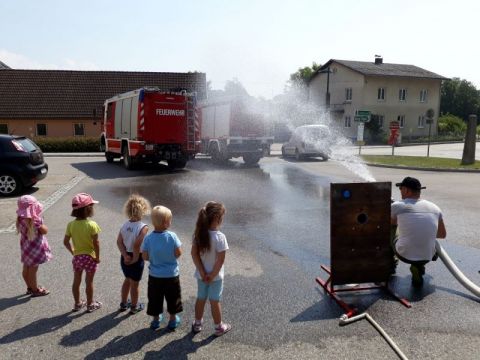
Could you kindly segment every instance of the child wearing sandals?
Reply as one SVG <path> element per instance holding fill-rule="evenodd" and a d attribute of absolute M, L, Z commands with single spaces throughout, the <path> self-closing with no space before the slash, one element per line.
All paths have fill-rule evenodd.
<path fill-rule="evenodd" d="M 222 322 L 221 305 L 220 303 L 223 290 L 224 266 L 226 251 L 229 249 L 226 237 L 219 229 L 222 223 L 225 212 L 225 207 L 221 203 L 210 201 L 199 212 L 192 243 L 191 255 L 196 268 L 195 276 L 197 280 L 198 289 L 197 298 L 195 305 L 195 319 L 192 324 L 192 332 L 197 333 L 201 331 L 203 327 L 203 320 L 204 308 L 208 297 L 210 303 L 212 316 L 215 326 L 215 336 L 220 336 L 231 330 L 231 325 L 226 323 Z"/>
<path fill-rule="evenodd" d="M 125 277 L 121 290 L 121 301 L 119 311 L 125 311 L 130 307 L 130 314 L 135 314 L 144 309 L 144 303 L 138 303 L 139 293 L 139 283 L 142 277 L 144 266 L 144 262 L 140 253 L 140 248 L 144 238 L 148 232 L 148 226 L 140 220 L 150 211 L 150 205 L 148 201 L 141 196 L 132 194 L 124 205 L 124 211 L 129 220 L 124 223 L 119 232 L 117 239 L 117 245 L 121 254 L 121 259 L 120 261 L 122 270 Z M 129 293 L 131 298 L 131 302 L 127 302 Z"/>
<path fill-rule="evenodd" d="M 32 297 L 36 297 L 48 295 L 50 291 L 37 285 L 37 276 L 38 266 L 43 263 L 48 262 L 52 257 L 51 251 L 46 236 L 48 229 L 44 224 L 42 216 L 43 207 L 36 198 L 30 195 L 24 195 L 19 198 L 17 202 L 18 208 L 16 211 L 17 215 L 16 226 L 17 231 L 20 235 L 21 259 L 23 266 L 22 275 L 27 287 L 26 294 Z"/>
<path fill-rule="evenodd" d="M 144 240 L 142 247 L 142 255 L 144 260 L 149 262 L 148 299 L 147 314 L 153 317 L 150 326 L 151 329 L 158 330 L 163 319 L 163 303 L 165 298 L 167 305 L 167 310 L 169 314 L 168 329 L 174 331 L 180 323 L 180 318 L 177 314 L 183 311 L 179 273 L 178 258 L 182 255 L 181 243 L 176 234 L 167 230 L 171 226 L 172 218 L 172 213 L 168 208 L 161 206 L 155 206 L 152 210 L 151 215 L 151 219 L 154 227 L 154 231 L 147 235 Z"/>
<path fill-rule="evenodd" d="M 88 219 L 94 215 L 93 205 L 98 203 L 91 195 L 84 193 L 79 193 L 72 198 L 72 210 L 71 215 L 76 219 L 68 223 L 65 234 L 64 240 L 64 244 L 67 249 L 73 256 L 72 262 L 74 273 L 74 278 L 72 287 L 72 291 L 74 299 L 74 305 L 71 311 L 78 311 L 86 305 L 89 313 L 101 308 L 102 303 L 93 300 L 94 291 L 93 282 L 94 277 L 100 258 L 100 253 L 98 235 L 101 230 L 95 221 Z M 80 299 L 80 287 L 84 270 L 86 273 L 85 279 L 86 287 L 86 302 Z"/>

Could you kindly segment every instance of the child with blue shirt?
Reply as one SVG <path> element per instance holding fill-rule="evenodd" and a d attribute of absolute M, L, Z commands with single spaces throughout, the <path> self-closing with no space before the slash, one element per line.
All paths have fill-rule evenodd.
<path fill-rule="evenodd" d="M 152 223 L 154 227 L 154 231 L 145 237 L 142 247 L 142 256 L 145 261 L 149 261 L 148 297 L 147 314 L 153 317 L 150 327 L 154 330 L 158 330 L 163 319 L 163 303 L 165 298 L 167 305 L 167 310 L 169 314 L 168 329 L 175 330 L 180 323 L 180 318 L 177 314 L 183 311 L 179 273 L 178 258 L 182 255 L 181 243 L 176 234 L 167 230 L 171 226 L 172 218 L 171 210 L 163 206 L 155 206 L 152 210 L 151 215 Z"/>

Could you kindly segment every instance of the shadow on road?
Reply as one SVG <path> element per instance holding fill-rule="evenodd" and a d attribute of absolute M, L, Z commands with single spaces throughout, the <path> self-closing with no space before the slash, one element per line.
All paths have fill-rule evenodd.
<path fill-rule="evenodd" d="M 63 337 L 60 342 L 60 345 L 69 347 L 72 346 L 77 346 L 85 342 L 95 340 L 104 334 L 104 333 L 118 325 L 121 322 L 129 317 L 129 315 L 122 314 L 121 316 L 117 316 L 121 313 L 115 311 L 87 325 L 81 329 L 73 331 L 68 335 Z"/>
<path fill-rule="evenodd" d="M 189 170 L 182 169 L 170 170 L 165 164 L 144 164 L 137 169 L 129 170 L 125 169 L 120 163 L 108 163 L 101 161 L 94 161 L 90 162 L 86 162 L 72 163 L 71 165 L 91 178 L 100 180 L 104 179 L 133 178 L 141 176 L 144 177 L 150 176 L 165 175 L 187 172 Z"/>
<path fill-rule="evenodd" d="M 146 353 L 144 359 L 146 360 L 161 359 L 165 359 L 188 360 L 188 355 L 194 353 L 203 346 L 207 345 L 217 338 L 213 335 L 212 335 L 202 340 L 197 342 L 193 341 L 195 335 L 190 332 L 180 339 L 172 341 L 167 344 L 161 349 L 158 351 L 150 351 Z M 224 356 L 227 358 L 229 356 Z"/>
<path fill-rule="evenodd" d="M 103 347 L 96 350 L 92 353 L 86 356 L 84 360 L 91 360 L 104 359 L 132 354 L 142 349 L 142 347 L 151 342 L 168 333 L 167 331 L 153 331 L 148 328 L 144 328 L 124 337 L 120 336 L 115 337 Z"/>
<path fill-rule="evenodd" d="M 0 312 L 7 309 L 17 305 L 20 305 L 27 302 L 31 299 L 30 295 L 23 294 L 21 295 L 14 296 L 10 298 L 1 298 L 0 301 Z"/>
<path fill-rule="evenodd" d="M 82 315 L 84 313 L 79 313 L 73 314 L 69 312 L 53 317 L 40 319 L 33 322 L 21 328 L 17 329 L 11 333 L 5 336 L 0 339 L 0 344 L 5 344 L 10 343 L 45 334 L 55 331 L 65 326 L 70 323 L 76 318 Z"/>

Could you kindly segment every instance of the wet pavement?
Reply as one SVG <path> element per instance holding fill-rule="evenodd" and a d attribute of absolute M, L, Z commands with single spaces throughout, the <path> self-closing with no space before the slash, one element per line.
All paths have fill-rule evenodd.
<path fill-rule="evenodd" d="M 164 165 L 150 166 L 138 171 L 127 171 L 118 163 L 108 164 L 101 158 L 61 160 L 49 160 L 52 172 L 72 176 L 85 176 L 45 211 L 45 218 L 55 259 L 39 269 L 39 280 L 53 292 L 48 297 L 32 299 L 20 296 L 24 290 L 20 275 L 17 235 L 10 233 L 0 234 L 4 249 L 0 256 L 0 276 L 3 286 L 0 299 L 0 334 L 1 358 L 70 358 L 103 359 L 120 356 L 131 359 L 156 358 L 193 359 L 291 359 L 396 359 L 395 353 L 366 320 L 340 328 L 337 321 L 343 312 L 315 282 L 315 277 L 321 275 L 320 264 L 329 264 L 330 182 L 361 181 L 359 177 L 338 163 L 315 161 L 296 162 L 273 158 L 263 159 L 259 166 L 247 167 L 240 162 L 232 161 L 223 166 L 213 165 L 209 159 L 201 157 L 189 163 L 187 169 L 171 172 Z M 387 332 L 410 359 L 476 359 L 480 345 L 480 302 L 457 283 L 441 262 L 437 261 L 427 266 L 426 285 L 420 290 L 411 289 L 408 267 L 402 263 L 391 283 L 398 293 L 412 302 L 413 308 L 407 309 L 386 294 L 377 292 L 345 296 L 347 302 L 370 314 Z M 173 211 L 173 229 L 184 243 L 184 254 L 181 259 L 182 294 L 185 307 L 180 328 L 174 333 L 163 331 L 155 333 L 148 329 L 149 318 L 143 313 L 132 316 L 116 313 L 122 277 L 115 240 L 119 228 L 124 221 L 122 206 L 129 194 L 136 191 L 149 199 L 153 205 L 162 204 Z M 224 202 L 227 212 L 222 230 L 226 234 L 230 247 L 227 257 L 224 299 L 224 319 L 233 324 L 233 330 L 221 338 L 212 338 L 211 316 L 206 312 L 206 329 L 194 337 L 189 333 L 196 291 L 192 262 L 189 255 L 190 243 L 198 209 L 209 199 Z M 480 174 L 435 174 L 427 172 L 415 172 L 428 186 L 427 197 L 443 207 L 449 236 L 444 248 L 472 281 L 480 283 L 478 260 L 480 253 L 476 230 Z M 104 308 L 92 314 L 69 314 L 72 303 L 70 291 L 72 274 L 69 255 L 62 245 L 64 229 L 69 220 L 70 198 L 80 191 L 91 192 L 99 201 L 94 219 L 102 227 L 101 244 L 102 261 L 95 281 L 96 295 L 104 304 Z M 406 175 L 400 169 L 370 169 L 373 177 L 379 181 L 396 181 Z M 141 288 L 141 298 L 146 301 L 146 273 Z M 445 191 L 445 182 L 458 184 Z"/>

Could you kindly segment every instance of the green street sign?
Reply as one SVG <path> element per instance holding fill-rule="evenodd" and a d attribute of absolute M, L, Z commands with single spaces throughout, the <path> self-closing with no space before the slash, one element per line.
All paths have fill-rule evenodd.
<path fill-rule="evenodd" d="M 368 122 L 370 121 L 370 117 L 368 116 L 360 116 L 356 115 L 358 116 L 354 116 L 354 121 L 357 122 Z"/>
<path fill-rule="evenodd" d="M 356 113 L 357 116 L 368 116 L 368 118 L 371 114 L 371 112 L 366 110 L 357 110 Z"/>

